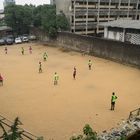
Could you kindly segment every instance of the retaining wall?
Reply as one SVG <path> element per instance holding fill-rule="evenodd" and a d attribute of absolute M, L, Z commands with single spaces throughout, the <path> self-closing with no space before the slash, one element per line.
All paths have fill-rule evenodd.
<path fill-rule="evenodd" d="M 61 46 L 65 47 L 78 51 L 82 51 L 88 52 L 93 55 L 96 56 L 112 60 L 117 61 L 121 63 L 128 64 L 130 64 L 139 68 L 140 68 L 140 45 L 125 43 L 117 41 L 104 39 L 100 38 L 85 36 L 78 35 L 70 33 L 64 32 L 59 32 L 58 35 L 57 39 L 57 43 Z"/>

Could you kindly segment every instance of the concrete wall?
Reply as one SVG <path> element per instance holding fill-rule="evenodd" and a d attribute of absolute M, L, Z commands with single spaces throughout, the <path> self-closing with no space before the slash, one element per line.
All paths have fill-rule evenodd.
<path fill-rule="evenodd" d="M 36 35 L 37 39 L 38 40 L 44 42 L 48 42 L 50 40 L 48 36 L 47 32 L 44 31 L 40 29 L 34 28 L 32 27 L 30 31 L 30 34 Z"/>
<path fill-rule="evenodd" d="M 36 35 L 40 41 L 50 43 L 50 42 L 57 45 L 58 46 L 60 46 L 77 51 L 90 53 L 92 55 L 103 58 L 119 62 L 119 63 L 128 64 L 140 68 L 140 45 L 137 45 L 125 43 L 117 41 L 104 39 L 86 36 L 83 36 L 66 32 L 59 32 L 56 40 L 51 40 L 47 37 L 47 33 L 46 33 L 43 31 L 35 29 L 33 29 L 31 33 Z"/>
<path fill-rule="evenodd" d="M 117 41 L 103 39 L 99 38 L 83 36 L 70 33 L 64 33 L 60 32 L 58 35 L 57 41 L 60 46 L 66 47 L 77 51 L 81 51 L 90 52 L 90 54 L 103 58 L 109 59 L 115 61 L 126 64 L 129 64 L 137 67 L 140 68 L 140 45 L 137 45 L 125 43 Z"/>

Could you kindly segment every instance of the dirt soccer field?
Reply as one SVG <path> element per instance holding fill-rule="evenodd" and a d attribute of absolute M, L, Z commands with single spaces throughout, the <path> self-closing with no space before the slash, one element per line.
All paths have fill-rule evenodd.
<path fill-rule="evenodd" d="M 4 54 L 4 47 L 0 47 L 0 72 L 4 78 L 4 86 L 0 86 L 0 114 L 12 120 L 18 115 L 23 124 L 23 127 L 33 133 L 39 136 L 44 136 L 45 140 L 53 139 L 56 140 L 68 140 L 74 134 L 82 133 L 82 129 L 86 123 L 91 125 L 93 129 L 99 132 L 110 129 L 115 126 L 124 119 L 128 117 L 130 111 L 139 107 L 140 103 L 140 70 L 126 66 L 113 62 L 99 58 L 88 56 L 81 56 L 81 54 L 74 52 L 63 52 L 56 48 L 44 46 L 37 44 L 23 44 L 17 45 L 8 46 L 8 54 Z M 115 111 L 110 111 L 110 102 L 112 91 L 114 91 L 118 97 Z M 56 87 L 53 84 L 54 71 L 58 73 L 60 78 L 59 83 Z M 76 81 L 72 78 L 73 68 L 75 65 L 77 69 Z M 46 50 L 48 54 L 48 60 L 43 63 L 42 56 Z M 39 66 L 38 61 L 42 61 L 43 73 L 39 74 L 38 71 Z M 88 60 L 92 60 L 93 64 L 92 71 L 88 70 Z M 25 56 L 21 55 L 21 47 L 24 47 L 25 51 Z M 33 54 L 29 54 L 29 46 L 31 45 L 33 49 Z"/>

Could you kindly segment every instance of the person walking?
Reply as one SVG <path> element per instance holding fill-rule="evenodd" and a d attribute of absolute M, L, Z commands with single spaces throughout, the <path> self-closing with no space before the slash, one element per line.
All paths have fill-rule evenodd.
<path fill-rule="evenodd" d="M 21 51 L 22 55 L 24 55 L 24 50 L 23 46 Z"/>
<path fill-rule="evenodd" d="M 111 110 L 114 110 L 115 108 L 115 104 L 117 97 L 113 91 L 111 99 Z"/>
<path fill-rule="evenodd" d="M 29 49 L 29 53 L 32 54 L 32 47 L 30 45 Z"/>
<path fill-rule="evenodd" d="M 90 70 L 91 70 L 92 62 L 90 59 L 88 63 L 89 69 Z"/>
<path fill-rule="evenodd" d="M 8 52 L 8 50 L 6 46 L 5 48 L 5 54 L 9 53 Z"/>
<path fill-rule="evenodd" d="M 3 78 L 0 73 L 0 82 L 3 86 Z"/>
<path fill-rule="evenodd" d="M 58 76 L 57 72 L 55 72 L 54 77 L 54 85 L 58 85 L 59 76 Z"/>
<path fill-rule="evenodd" d="M 74 67 L 73 75 L 74 81 L 76 78 L 76 67 Z"/>
<path fill-rule="evenodd" d="M 42 64 L 43 63 L 39 62 L 39 73 L 42 73 Z"/>

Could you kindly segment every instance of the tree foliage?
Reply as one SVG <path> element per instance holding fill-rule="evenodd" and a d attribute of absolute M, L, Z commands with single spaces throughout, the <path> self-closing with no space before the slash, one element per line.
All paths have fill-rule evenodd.
<path fill-rule="evenodd" d="M 37 28 L 40 28 L 44 30 L 48 33 L 50 37 L 53 37 L 57 35 L 57 31 L 60 30 L 67 30 L 69 29 L 69 25 L 66 17 L 62 11 L 59 15 L 56 15 L 56 7 L 53 5 L 41 5 L 36 7 L 32 5 L 27 5 L 23 6 L 19 5 L 8 5 L 5 9 L 5 21 L 7 25 L 13 28 L 14 33 L 15 33 L 18 35 L 22 34 L 29 33 L 30 27 L 33 26 Z"/>
<path fill-rule="evenodd" d="M 61 31 L 65 30 L 63 31 L 68 30 L 69 30 L 69 24 L 67 19 L 64 13 L 63 12 L 62 10 L 60 13 L 60 15 L 59 13 L 56 17 L 57 29 Z"/>
<path fill-rule="evenodd" d="M 93 131 L 89 124 L 86 124 L 83 129 L 83 135 L 73 136 L 69 139 L 71 140 L 97 140 L 97 136 L 96 132 Z"/>
<path fill-rule="evenodd" d="M 8 5 L 5 9 L 5 21 L 8 26 L 12 27 L 12 28 L 14 32 L 14 33 L 18 34 L 22 34 L 30 32 L 29 31 L 29 30 L 32 20 L 32 14 L 30 6 L 26 5 L 25 6 L 17 5 Z"/>
<path fill-rule="evenodd" d="M 46 30 L 51 37 L 57 36 L 56 35 L 57 31 L 56 16 L 56 11 L 55 6 L 49 5 L 44 5 L 44 7 L 42 7 L 42 19 L 41 17 L 42 24 L 42 28 Z"/>

